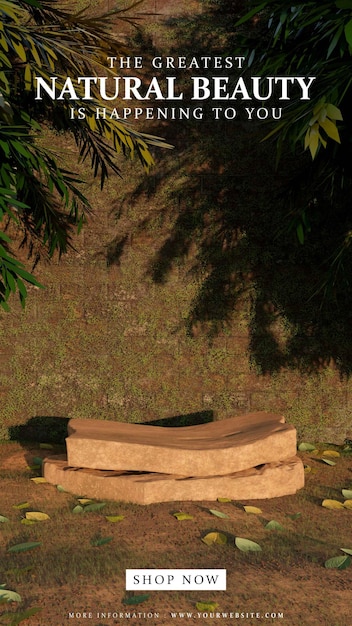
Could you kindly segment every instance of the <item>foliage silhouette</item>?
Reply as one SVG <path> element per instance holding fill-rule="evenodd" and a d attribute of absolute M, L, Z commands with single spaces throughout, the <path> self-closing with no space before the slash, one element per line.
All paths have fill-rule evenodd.
<path fill-rule="evenodd" d="M 0 42 L 0 222 L 0 305 L 8 312 L 8 298 L 17 291 L 23 308 L 27 297 L 26 284 L 40 285 L 34 277 L 14 255 L 11 246 L 13 236 L 11 231 L 3 232 L 11 226 L 37 264 L 42 254 L 50 258 L 57 252 L 61 255 L 72 246 L 72 236 L 75 230 L 80 231 L 92 207 L 82 191 L 82 180 L 73 172 L 67 170 L 61 156 L 43 140 L 49 129 L 56 134 L 65 133 L 72 138 L 78 160 L 88 162 L 94 177 L 99 177 L 102 188 L 110 172 L 119 174 L 120 169 L 115 158 L 117 151 L 129 156 L 136 155 L 147 170 L 154 163 L 149 146 L 166 145 L 158 138 L 142 135 L 135 129 L 119 120 L 109 118 L 96 120 L 95 109 L 104 101 L 95 84 L 87 99 L 79 77 L 92 77 L 97 83 L 99 76 L 114 73 L 105 63 L 112 50 L 123 55 L 129 53 L 112 31 L 118 20 L 132 24 L 131 12 L 142 1 L 132 2 L 127 9 L 120 5 L 106 14 L 91 17 L 88 7 L 82 10 L 67 10 L 59 6 L 56 0 L 0 0 L 1 37 Z M 85 118 L 78 119 L 75 102 L 68 93 L 66 83 L 75 78 L 77 82 L 75 93 L 85 104 Z M 54 80 L 53 95 L 41 92 L 36 82 L 41 80 L 49 87 Z"/>
<path fill-rule="evenodd" d="M 343 201 L 337 202 L 332 213 L 329 200 L 314 182 L 317 165 L 307 153 L 299 155 L 283 154 L 279 169 L 276 169 L 276 149 L 270 142 L 260 142 L 271 127 L 262 122 L 245 120 L 240 110 L 234 121 L 212 119 L 205 103 L 203 121 L 180 121 L 162 125 L 163 134 L 175 147 L 176 155 L 166 156 L 158 166 L 158 173 L 137 185 L 130 197 L 132 203 L 144 195 L 157 199 L 160 192 L 169 199 L 161 209 L 161 218 L 173 221 L 171 229 L 155 255 L 149 271 L 155 282 L 161 284 L 166 281 L 175 263 L 185 262 L 191 279 L 196 278 L 200 285 L 186 320 L 187 332 L 193 335 L 201 326 L 211 339 L 243 310 L 244 302 L 250 302 L 249 326 L 251 359 L 258 372 L 269 375 L 285 367 L 311 373 L 334 362 L 342 375 L 350 375 L 352 368 L 352 352 L 350 338 L 352 315 L 352 295 L 345 282 L 335 282 L 330 289 L 325 289 L 329 275 L 330 261 L 346 232 L 351 228 L 351 219 Z M 158 54 L 198 56 L 216 54 L 221 41 L 222 53 L 235 45 L 234 22 L 244 3 L 218 1 L 207 5 L 201 16 L 166 21 L 165 28 L 174 30 L 173 45 Z M 319 211 L 312 211 L 311 228 L 303 247 L 296 238 L 297 220 L 305 209 L 319 202 Z M 350 258 L 344 257 L 344 274 L 347 281 L 352 269 Z M 140 218 L 140 230 L 148 226 L 148 219 Z M 156 122 L 154 132 L 161 132 Z M 191 104 L 184 99 L 183 106 Z M 119 259 L 123 251 L 119 246 Z"/>

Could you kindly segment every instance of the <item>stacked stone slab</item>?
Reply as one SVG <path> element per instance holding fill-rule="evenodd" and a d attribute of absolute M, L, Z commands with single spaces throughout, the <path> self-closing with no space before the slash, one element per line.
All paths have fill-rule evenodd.
<path fill-rule="evenodd" d="M 258 412 L 200 425 L 175 428 L 95 420 L 73 419 L 68 424 L 67 457 L 52 457 L 45 460 L 43 466 L 44 477 L 51 483 L 62 485 L 67 491 L 93 498 L 121 500 L 142 504 L 170 501 L 193 500 L 214 500 L 221 496 L 236 500 L 269 498 L 292 494 L 304 486 L 304 471 L 302 462 L 296 455 L 296 429 L 287 424 L 282 416 L 271 413 Z"/>

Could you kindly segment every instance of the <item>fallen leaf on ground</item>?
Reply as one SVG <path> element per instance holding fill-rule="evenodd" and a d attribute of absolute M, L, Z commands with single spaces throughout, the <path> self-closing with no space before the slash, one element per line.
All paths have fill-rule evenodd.
<path fill-rule="evenodd" d="M 209 533 L 203 537 L 202 536 L 202 540 L 205 544 L 209 546 L 215 544 L 221 545 L 225 545 L 227 542 L 227 537 L 224 533 L 220 533 L 220 532 L 215 531 Z"/>

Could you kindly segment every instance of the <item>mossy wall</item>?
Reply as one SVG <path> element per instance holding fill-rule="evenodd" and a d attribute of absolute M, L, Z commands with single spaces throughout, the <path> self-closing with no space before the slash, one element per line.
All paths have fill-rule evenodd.
<path fill-rule="evenodd" d="M 271 344 L 267 334 L 262 333 L 261 358 L 267 358 L 268 367 L 259 367 L 253 356 L 253 303 L 258 300 L 258 281 L 242 263 L 249 244 L 244 245 L 243 230 L 231 222 L 231 240 L 226 210 L 236 215 L 254 210 L 269 215 L 272 187 L 268 173 L 276 180 L 274 172 L 266 162 L 264 152 L 258 151 L 259 169 L 254 159 L 249 177 L 244 178 L 244 170 L 248 168 L 248 128 L 236 126 L 236 151 L 225 127 L 174 122 L 154 130 L 168 137 L 176 147 L 172 153 L 159 156 L 155 170 L 147 177 L 136 163 L 121 162 L 123 178 L 112 177 L 102 193 L 86 172 L 86 193 L 90 194 L 95 211 L 88 224 L 74 241 L 76 249 L 60 261 L 40 262 L 34 272 L 46 289 L 30 288 L 26 310 L 22 311 L 15 299 L 10 313 L 2 313 L 0 321 L 1 343 L 0 383 L 1 412 L 0 437 L 7 438 L 10 427 L 24 423 L 36 416 L 78 417 L 143 422 L 181 414 L 213 410 L 216 420 L 252 411 L 266 410 L 283 413 L 297 428 L 299 438 L 340 442 L 351 432 L 352 385 L 348 378 L 341 378 L 332 360 L 305 371 L 284 362 L 281 367 L 269 367 L 275 350 L 285 350 L 293 326 L 281 310 L 262 307 L 271 318 Z M 61 137 L 48 137 L 63 154 L 70 167 L 75 168 L 74 147 Z M 147 27 L 165 46 L 166 28 L 160 16 Z M 211 297 L 203 301 L 203 310 L 199 309 L 199 296 L 206 285 Z M 213 239 L 219 244 L 219 221 L 228 231 L 215 250 Z M 258 235 L 256 253 L 263 246 L 261 263 L 265 263 L 265 235 L 262 244 Z M 217 138 L 218 160 L 213 156 L 212 132 Z M 239 288 L 233 277 L 239 274 L 246 288 Z M 219 283 L 209 287 L 209 276 L 219 277 Z M 269 184 L 263 192 L 264 179 Z M 229 307 L 224 315 L 224 301 Z"/>
<path fill-rule="evenodd" d="M 333 367 L 326 367 L 309 375 L 286 369 L 272 374 L 260 374 L 251 363 L 249 347 L 250 294 L 238 302 L 230 322 L 211 341 L 205 328 L 199 324 L 192 336 L 188 333 L 186 321 L 199 287 L 200 278 L 189 272 L 195 252 L 173 267 L 165 283 L 155 283 L 149 273 L 158 247 L 167 234 L 167 225 L 150 220 L 148 225 L 140 228 L 148 213 L 158 217 L 158 194 L 150 202 L 145 195 L 124 208 L 124 216 L 116 220 L 113 211 L 124 204 L 122 196 L 127 196 L 125 184 L 133 186 L 132 177 L 145 176 L 130 166 L 125 166 L 126 182 L 111 180 L 103 197 L 95 189 L 96 213 L 75 243 L 77 249 L 59 262 L 40 263 L 35 273 L 46 290 L 31 289 L 26 310 L 22 311 L 14 300 L 11 313 L 1 315 L 1 436 L 6 437 L 9 426 L 25 423 L 33 416 L 81 417 L 139 422 L 212 409 L 217 420 L 251 411 L 265 410 L 281 412 L 296 426 L 300 437 L 341 441 L 347 435 L 351 421 L 351 382 L 341 379 Z M 127 234 L 128 238 L 117 264 L 107 265 L 106 254 L 112 241 Z"/>

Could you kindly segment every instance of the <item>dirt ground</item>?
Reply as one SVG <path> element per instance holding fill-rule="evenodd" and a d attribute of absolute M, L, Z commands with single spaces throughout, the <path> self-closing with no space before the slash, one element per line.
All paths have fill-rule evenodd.
<path fill-rule="evenodd" d="M 329 569 L 323 566 L 327 559 L 343 555 L 340 548 L 352 548 L 351 525 L 352 510 L 329 510 L 321 505 L 325 498 L 344 501 L 341 490 L 352 488 L 352 455 L 343 453 L 329 465 L 321 460 L 321 454 L 299 453 L 310 470 L 306 474 L 306 486 L 295 495 L 269 500 L 237 502 L 194 502 L 166 503 L 142 506 L 120 502 L 107 502 L 104 509 L 78 516 L 72 513 L 78 497 L 58 491 L 53 485 L 35 483 L 31 479 L 40 473 L 33 468 L 33 459 L 59 452 L 57 448 L 47 450 L 34 445 L 22 446 L 18 443 L 2 443 L 0 447 L 1 502 L 0 514 L 10 521 L 0 524 L 0 544 L 1 584 L 22 596 L 22 604 L 9 604 L 11 612 L 36 607 L 42 609 L 25 622 L 34 626 L 54 626 L 91 624 L 95 626 L 122 624 L 166 626 L 187 623 L 227 625 L 240 622 L 250 625 L 260 623 L 290 626 L 347 626 L 350 622 L 350 606 L 352 582 L 352 566 L 342 569 Z M 227 572 L 227 591 L 152 591 L 143 599 L 144 592 L 125 592 L 125 571 L 129 568 L 224 568 Z M 261 546 L 262 552 L 242 552 L 234 546 L 235 536 L 250 539 Z M 22 527 L 21 521 L 28 510 L 46 512 L 51 519 Z M 206 545 L 201 538 L 211 531 L 222 532 L 227 538 L 226 545 Z M 24 542 L 41 542 L 37 548 L 17 553 L 7 552 L 10 547 Z M 278 521 L 283 529 L 269 531 L 263 527 L 270 520 Z M 173 515 L 177 510 L 190 514 L 193 518 L 179 521 Z M 252 505 L 261 509 L 261 514 L 247 514 L 243 505 Z M 92 546 L 94 538 L 110 537 L 106 545 Z M 113 515 L 124 516 L 118 523 L 111 523 L 105 517 Z M 227 516 L 220 518 L 210 514 L 212 508 Z M 28 505 L 23 509 L 13 508 L 24 502 Z M 0 616 L 0 624 L 8 624 L 5 618 Z"/>

